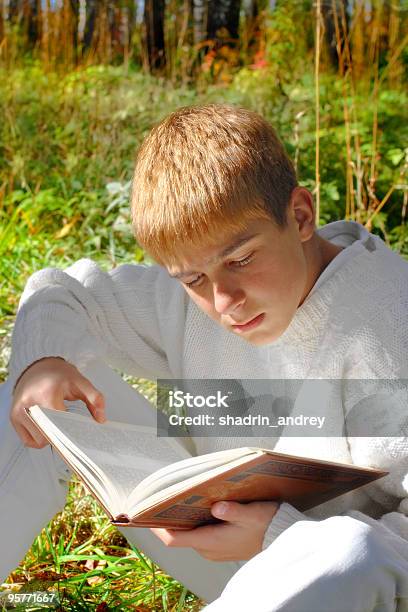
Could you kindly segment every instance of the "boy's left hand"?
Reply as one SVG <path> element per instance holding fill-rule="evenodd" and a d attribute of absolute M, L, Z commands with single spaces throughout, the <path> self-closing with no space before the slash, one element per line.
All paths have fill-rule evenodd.
<path fill-rule="evenodd" d="M 262 551 L 262 546 L 264 534 L 279 506 L 277 502 L 253 502 L 244 504 L 236 502 L 216 502 L 211 509 L 213 516 L 221 519 L 226 522 L 213 525 L 208 525 L 187 531 L 158 528 L 154 528 L 150 530 L 168 546 L 173 547 L 190 547 L 194 549 L 204 558 L 215 561 L 232 561 L 247 560 Z"/>

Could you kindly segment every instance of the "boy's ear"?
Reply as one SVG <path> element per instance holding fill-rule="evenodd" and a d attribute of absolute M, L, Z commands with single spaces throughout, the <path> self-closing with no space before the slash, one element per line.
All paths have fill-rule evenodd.
<path fill-rule="evenodd" d="M 289 207 L 291 216 L 294 218 L 298 226 L 299 236 L 302 242 L 309 240 L 312 237 L 315 230 L 315 212 L 312 194 L 304 187 L 297 186 L 292 192 Z"/>

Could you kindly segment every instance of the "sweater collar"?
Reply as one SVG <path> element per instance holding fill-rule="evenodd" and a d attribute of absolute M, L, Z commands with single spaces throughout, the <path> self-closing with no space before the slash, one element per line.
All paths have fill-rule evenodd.
<path fill-rule="evenodd" d="M 352 252 L 342 265 L 338 266 L 336 260 L 343 252 L 333 259 L 324 271 L 325 279 L 316 289 L 313 288 L 302 304 L 297 310 L 289 326 L 279 338 L 268 346 L 273 347 L 279 347 L 289 344 L 298 344 L 319 336 L 339 291 L 343 291 L 342 287 L 347 286 L 349 276 L 357 268 L 366 265 L 370 259 L 370 253 L 376 249 L 382 241 L 368 232 L 365 228 L 356 222 L 348 221 L 337 221 L 329 224 L 317 230 L 319 235 L 335 244 L 343 246 L 347 249 L 352 247 Z"/>

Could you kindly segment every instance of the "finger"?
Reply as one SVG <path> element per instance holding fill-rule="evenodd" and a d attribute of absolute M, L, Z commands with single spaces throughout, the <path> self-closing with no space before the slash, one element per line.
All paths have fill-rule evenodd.
<path fill-rule="evenodd" d="M 22 415 L 19 420 L 19 424 L 22 425 L 33 439 L 37 445 L 36 448 L 41 448 L 45 446 L 49 443 L 35 422 L 30 418 L 27 408 L 33 404 L 29 403 L 24 405 L 23 406 L 20 413 Z M 41 406 L 61 411 L 66 411 L 67 409 L 61 397 L 55 396 L 51 399 L 44 399 L 38 404 Z"/>
<path fill-rule="evenodd" d="M 221 525 L 210 525 L 188 530 L 175 530 L 159 528 L 151 528 L 151 530 L 166 546 L 177 547 L 190 547 L 198 549 L 202 549 L 207 548 L 209 543 L 213 540 L 216 534 L 215 535 L 214 531 L 226 526 Z"/>
<path fill-rule="evenodd" d="M 241 524 L 248 524 L 249 522 L 253 522 L 254 514 L 254 504 L 243 504 L 238 502 L 226 501 L 216 502 L 211 508 L 211 512 L 214 517 L 221 519 L 230 523 Z"/>
<path fill-rule="evenodd" d="M 190 546 L 190 544 L 179 543 L 179 539 L 177 536 L 178 533 L 182 533 L 180 531 L 161 528 L 151 528 L 151 530 L 162 542 L 168 546 Z M 190 534 L 192 530 L 184 531 L 182 532 L 186 535 Z M 188 542 L 188 536 L 187 539 Z"/>
<path fill-rule="evenodd" d="M 164 543 L 167 544 L 168 540 L 170 539 L 167 530 L 162 528 L 150 528 L 150 531 Z"/>
<path fill-rule="evenodd" d="M 175 547 L 190 547 L 194 549 L 199 554 L 205 558 L 210 559 L 214 559 L 214 551 L 196 547 L 191 543 L 184 540 L 182 543 L 176 534 L 182 532 L 178 532 L 175 530 L 169 530 L 161 528 L 152 528 L 150 529 L 166 546 Z M 193 530 L 189 530 L 188 532 L 190 535 Z M 187 532 L 183 530 L 183 534 Z"/>
<path fill-rule="evenodd" d="M 244 522 L 247 517 L 246 506 L 237 502 L 227 502 L 223 501 L 221 502 L 217 502 L 212 505 L 211 510 L 212 515 L 217 518 L 224 520 L 224 521 L 237 523 L 238 522 Z"/>
<path fill-rule="evenodd" d="M 216 502 L 211 508 L 211 512 L 215 517 L 237 525 L 247 525 L 266 520 L 271 520 L 280 505 L 276 502 L 259 502 L 243 503 L 228 501 L 224 501 L 220 502 Z"/>
<path fill-rule="evenodd" d="M 75 387 L 77 392 L 78 398 L 84 401 L 92 415 L 98 422 L 106 422 L 105 407 L 105 399 L 102 393 L 94 387 L 90 381 L 84 377 L 80 377 L 79 381 L 75 381 Z"/>
<path fill-rule="evenodd" d="M 32 421 L 28 415 L 23 409 L 24 417 L 18 424 L 26 431 L 28 435 L 27 440 L 27 445 L 32 445 L 33 441 L 35 445 L 34 448 L 40 448 L 45 447 L 49 443 L 36 424 Z"/>
<path fill-rule="evenodd" d="M 35 448 L 42 448 L 48 445 L 48 441 L 37 426 L 32 420 L 26 409 L 34 403 L 26 398 L 24 402 L 14 405 L 10 415 L 10 420 L 16 431 L 25 445 Z M 59 410 L 67 410 L 61 398 L 56 398 L 51 401 L 41 401 L 41 405 L 52 407 Z"/>
<path fill-rule="evenodd" d="M 28 445 L 34 440 L 37 445 L 35 448 L 41 448 L 47 445 L 48 441 L 44 436 L 39 428 L 29 415 L 27 409 L 34 404 L 37 404 L 46 408 L 52 408 L 55 410 L 65 410 L 67 409 L 61 397 L 54 395 L 52 398 L 49 393 L 45 393 L 42 400 L 38 398 L 34 399 L 26 398 L 18 403 L 12 408 L 11 417 L 11 421 L 16 429 L 17 432 L 17 426 L 21 427 L 27 432 L 28 436 L 26 439 Z"/>
<path fill-rule="evenodd" d="M 25 446 L 33 448 L 41 448 L 45 447 L 48 443 L 47 439 L 40 433 L 37 429 L 31 433 L 27 428 L 20 424 L 14 424 L 17 433 Z"/>

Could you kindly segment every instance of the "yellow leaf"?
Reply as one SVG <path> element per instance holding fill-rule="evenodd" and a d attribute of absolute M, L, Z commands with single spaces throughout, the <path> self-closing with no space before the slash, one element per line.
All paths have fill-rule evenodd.
<path fill-rule="evenodd" d="M 75 216 L 71 221 L 67 223 L 55 234 L 55 238 L 58 239 L 62 238 L 69 234 L 69 233 L 79 218 L 79 216 Z"/>
<path fill-rule="evenodd" d="M 104 578 L 101 576 L 94 576 L 87 578 L 87 583 L 91 586 L 96 586 L 96 585 L 101 583 L 104 582 Z"/>

